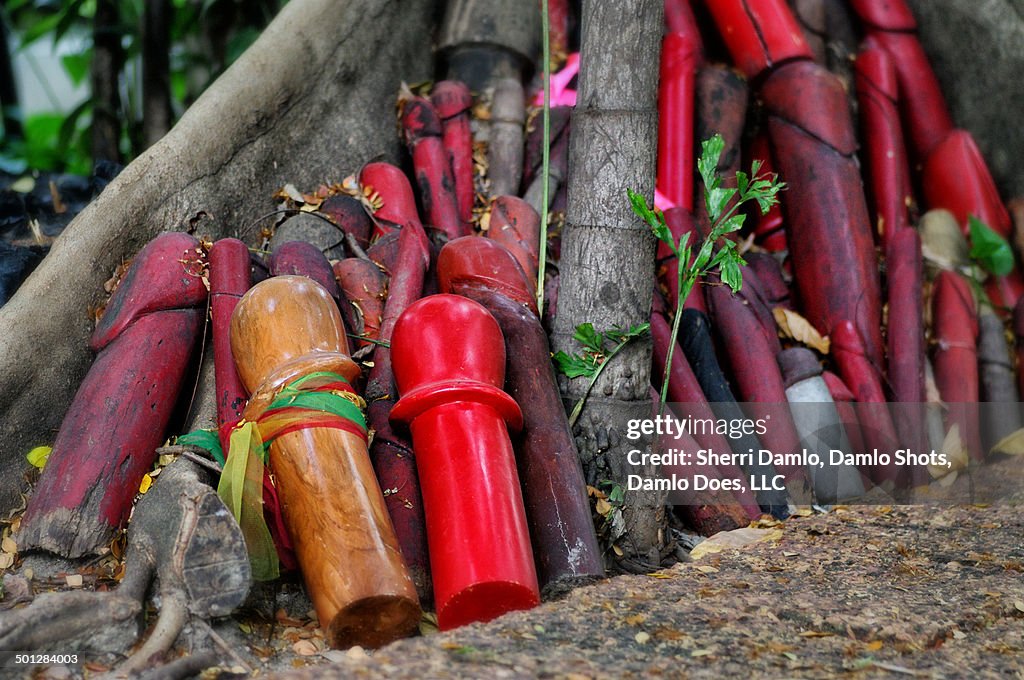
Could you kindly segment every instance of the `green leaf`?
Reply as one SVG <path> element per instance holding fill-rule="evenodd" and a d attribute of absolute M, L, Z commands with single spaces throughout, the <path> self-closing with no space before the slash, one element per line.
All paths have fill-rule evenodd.
<path fill-rule="evenodd" d="M 22 35 L 19 50 L 22 50 L 46 35 L 53 31 L 61 20 L 62 15 L 58 13 L 49 15 L 42 18 L 27 28 Z"/>
<path fill-rule="evenodd" d="M 987 271 L 996 276 L 1003 276 L 1009 274 L 1014 268 L 1014 258 L 1012 249 L 1005 239 L 985 224 L 973 216 L 969 216 L 970 238 L 971 244 L 970 257 L 976 261 Z"/>
<path fill-rule="evenodd" d="M 607 339 L 617 344 L 623 344 L 637 338 L 644 336 L 649 331 L 650 323 L 643 323 L 638 325 L 632 326 L 628 329 L 624 329 L 617 325 L 610 330 L 606 331 L 604 335 Z"/>
<path fill-rule="evenodd" d="M 604 353 L 604 340 L 602 335 L 596 332 L 592 324 L 588 322 L 577 326 L 573 337 L 585 347 L 598 353 Z"/>
<path fill-rule="evenodd" d="M 69 113 L 62 123 L 58 133 L 57 147 L 60 154 L 66 157 L 70 155 L 70 149 L 72 138 L 76 132 L 82 133 L 89 121 L 89 115 L 93 107 L 93 101 L 91 98 L 85 100 Z M 85 125 L 79 125 L 80 120 L 85 116 Z"/>
<path fill-rule="evenodd" d="M 173 71 L 170 76 L 171 89 L 173 98 L 176 102 L 185 102 L 188 92 L 188 85 L 186 75 L 183 71 Z"/>
<path fill-rule="evenodd" d="M 52 447 L 48 446 L 37 446 L 29 451 L 26 457 L 29 464 L 39 469 L 43 469 L 52 451 Z"/>
<path fill-rule="evenodd" d="M 697 271 L 698 275 L 703 272 L 704 268 L 708 263 L 713 253 L 714 241 L 709 238 L 704 241 L 694 260 L 692 269 Z"/>
<path fill-rule="evenodd" d="M 738 170 L 736 174 L 737 185 L 737 189 L 739 193 L 741 201 L 746 200 L 749 179 L 746 173 Z"/>
<path fill-rule="evenodd" d="M 57 113 L 41 113 L 28 116 L 24 122 L 25 142 L 25 153 L 28 166 L 37 170 L 56 170 L 61 167 L 62 159 L 58 151 L 60 129 L 65 117 Z"/>
<path fill-rule="evenodd" d="M 645 322 L 631 327 L 627 335 L 627 339 L 637 338 L 645 336 L 650 330 L 650 322 Z"/>
<path fill-rule="evenodd" d="M 737 190 L 733 188 L 717 187 L 707 192 L 707 205 L 709 217 L 713 224 L 724 214 L 729 203 L 737 193 Z"/>
<path fill-rule="evenodd" d="M 689 260 L 688 255 L 690 249 L 689 244 L 692 232 L 685 232 L 680 236 L 678 244 L 673 249 L 678 259 L 685 262 Z"/>
<path fill-rule="evenodd" d="M 633 211 L 650 226 L 656 238 L 667 245 L 678 254 L 673 236 L 664 219 L 662 212 L 656 209 L 652 210 L 643 196 L 627 188 L 627 194 Z"/>
<path fill-rule="evenodd" d="M 77 86 L 83 83 L 88 75 L 92 58 L 92 50 L 91 48 L 81 53 L 64 55 L 60 58 L 65 71 L 73 84 Z"/>
<path fill-rule="evenodd" d="M 570 355 L 562 351 L 558 351 L 553 355 L 553 359 L 559 371 L 570 378 L 587 377 L 593 377 L 600 365 L 596 358 L 591 355 L 586 356 L 576 355 Z"/>
<path fill-rule="evenodd" d="M 711 189 L 718 186 L 721 182 L 718 172 L 718 164 L 722 153 L 724 149 L 724 139 L 717 133 L 710 138 L 702 142 L 701 155 L 698 161 L 698 170 L 702 178 L 706 190 Z"/>
<path fill-rule="evenodd" d="M 632 208 L 635 213 L 653 227 L 655 220 L 652 212 L 644 196 L 636 192 L 631 189 L 627 188 L 627 195 Z"/>
<path fill-rule="evenodd" d="M 69 31 L 76 22 L 84 24 L 83 18 L 80 13 L 84 0 L 72 0 L 68 2 L 65 0 L 66 3 L 60 14 L 60 20 L 54 30 L 53 40 L 55 44 Z"/>
<path fill-rule="evenodd" d="M 746 263 L 739 254 L 733 250 L 729 250 L 729 255 L 723 258 L 720 267 L 722 281 L 728 285 L 735 294 L 741 289 L 743 282 L 741 265 L 745 265 Z"/>
<path fill-rule="evenodd" d="M 760 159 L 754 159 L 751 164 L 751 169 L 750 176 L 756 178 L 758 175 L 762 166 L 763 166 L 763 161 Z"/>
<path fill-rule="evenodd" d="M 742 228 L 745 221 L 746 215 L 742 213 L 733 215 L 716 228 L 716 233 L 720 236 L 738 231 Z"/>
<path fill-rule="evenodd" d="M 771 180 L 765 180 L 769 186 L 761 193 L 754 197 L 758 204 L 761 214 L 767 214 L 771 207 L 779 203 L 778 192 L 786 188 L 786 184 L 782 182 L 777 182 L 777 175 L 773 175 Z"/>

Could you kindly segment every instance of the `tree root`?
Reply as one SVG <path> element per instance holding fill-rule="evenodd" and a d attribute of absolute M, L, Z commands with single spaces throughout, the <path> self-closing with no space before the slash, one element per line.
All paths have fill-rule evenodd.
<path fill-rule="evenodd" d="M 140 500 L 130 526 L 125 578 L 114 593 L 76 592 L 50 593 L 39 596 L 27 607 L 0 613 L 0 649 L 74 651 L 123 655 L 139 636 L 145 596 L 155 575 L 162 604 L 159 617 L 148 639 L 109 677 L 124 677 L 144 670 L 172 648 L 190 615 L 200 619 L 229 614 L 247 595 L 250 582 L 250 570 L 241 531 L 211 487 L 204 480 L 204 469 L 181 457 L 165 467 L 153 488 Z M 162 677 L 182 677 L 192 665 L 181 663 Z"/>
<path fill-rule="evenodd" d="M 27 607 L 6 612 L 0 618 L 0 648 L 15 650 L 63 651 L 74 650 L 89 652 L 120 652 L 132 644 L 138 635 L 138 622 L 143 608 L 139 600 L 116 593 L 66 592 L 41 594 Z M 103 622 L 106 630 L 98 631 L 97 622 Z"/>
<path fill-rule="evenodd" d="M 205 651 L 197 654 L 183 657 L 157 668 L 145 672 L 139 675 L 139 680 L 176 680 L 193 676 L 210 667 L 218 664 L 219 658 L 218 653 L 211 651 Z"/>
<path fill-rule="evenodd" d="M 179 589 L 175 588 L 162 594 L 160 614 L 154 627 L 146 641 L 122 664 L 118 667 L 117 672 L 126 675 L 144 670 L 170 650 L 177 639 L 188 617 L 186 594 Z"/>

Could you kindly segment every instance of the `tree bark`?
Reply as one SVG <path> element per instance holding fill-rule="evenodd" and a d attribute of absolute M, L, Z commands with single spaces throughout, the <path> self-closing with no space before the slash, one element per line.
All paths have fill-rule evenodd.
<path fill-rule="evenodd" d="M 170 94 L 170 28 L 172 16 L 170 0 L 146 0 L 143 18 L 142 41 L 143 97 L 143 148 L 149 148 L 170 130 L 172 118 Z"/>
<path fill-rule="evenodd" d="M 119 28 L 119 9 L 116 0 L 97 0 L 93 24 L 93 56 L 91 64 L 91 78 L 93 109 L 92 131 L 92 154 L 94 162 L 104 160 L 120 162 L 121 158 L 119 147 L 121 129 L 120 118 L 120 100 L 119 81 L 124 59 Z"/>
<path fill-rule="evenodd" d="M 0 313 L 0 457 L 0 510 L 15 507 L 25 463 L 24 453 L 34 446 L 51 441 L 66 409 L 92 359 L 86 344 L 93 327 L 88 310 L 103 302 L 103 283 L 115 268 L 161 231 L 182 229 L 214 239 L 229 235 L 249 239 L 264 225 L 257 218 L 272 208 L 271 194 L 287 182 L 312 187 L 328 178 L 339 180 L 376 155 L 396 158 L 399 141 L 394 131 L 393 101 L 402 78 L 412 81 L 429 77 L 430 24 L 435 0 L 369 0 L 359 3 L 338 3 L 331 0 L 297 0 L 288 4 L 261 37 L 186 113 L 168 135 L 132 163 L 72 223 L 53 246 L 49 255 Z"/>
<path fill-rule="evenodd" d="M 16 80 L 14 74 L 7 27 L 4 17 L 0 16 L 0 117 L 2 117 L 3 131 L 6 139 L 22 139 L 24 134 L 20 114 Z"/>
<path fill-rule="evenodd" d="M 657 125 L 656 97 L 663 10 L 659 0 L 625 0 L 618 2 L 588 0 L 583 3 L 581 67 L 577 106 L 573 114 L 568 191 L 567 223 L 563 237 L 559 301 L 553 336 L 554 349 L 576 354 L 581 349 L 572 336 L 576 325 L 590 321 L 599 332 L 616 324 L 627 328 L 650 319 L 655 240 L 647 227 L 631 210 L 626 191 L 632 188 L 651 199 L 655 180 Z M 646 339 L 632 342 L 606 368 L 590 396 L 578 422 L 577 443 L 589 485 L 607 479 L 626 488 L 626 453 L 631 449 L 650 445 L 650 441 L 635 442 L 624 439 L 627 421 L 651 417 L 650 385 L 651 343 Z M 631 557 L 657 565 L 663 537 L 663 494 L 656 492 L 626 492 L 624 512 L 626 534 L 618 544 Z M 585 391 L 587 379 L 574 379 L 561 385 L 568 404 L 576 401 Z"/>

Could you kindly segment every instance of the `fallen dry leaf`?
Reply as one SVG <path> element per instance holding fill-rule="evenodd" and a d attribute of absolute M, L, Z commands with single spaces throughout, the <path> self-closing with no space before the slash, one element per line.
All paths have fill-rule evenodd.
<path fill-rule="evenodd" d="M 777 324 L 784 337 L 790 338 L 814 349 L 823 354 L 828 354 L 830 350 L 830 341 L 828 337 L 823 337 L 809 321 L 795 311 L 776 306 L 772 311 Z"/>
<path fill-rule="evenodd" d="M 720 552 L 726 549 L 739 548 L 759 542 L 779 540 L 783 534 L 782 529 L 762 529 L 746 527 L 726 532 L 720 532 L 699 543 L 690 553 L 691 559 L 696 560 L 706 555 Z"/>
<path fill-rule="evenodd" d="M 992 447 L 991 453 L 1007 455 L 1020 455 L 1024 454 L 1024 427 L 1013 432 L 1002 439 Z"/>
<path fill-rule="evenodd" d="M 0 550 L 6 553 L 17 553 L 17 544 L 12 538 L 8 537 L 4 537 L 0 543 Z"/>
<path fill-rule="evenodd" d="M 305 621 L 290 617 L 283 608 L 279 608 L 275 613 L 275 618 L 276 622 L 282 625 L 292 627 L 304 627 Z"/>
<path fill-rule="evenodd" d="M 292 649 L 295 654 L 302 656 L 310 656 L 318 653 L 318 649 L 314 643 L 308 640 L 299 640 L 292 645 Z"/>
<path fill-rule="evenodd" d="M 940 465 L 929 465 L 928 470 L 932 477 L 939 480 L 939 484 L 944 487 L 950 486 L 957 478 L 959 471 L 966 470 L 969 463 L 969 453 L 959 433 L 959 424 L 954 423 L 947 433 L 942 445 L 942 451 L 950 465 L 946 466 Z"/>
<path fill-rule="evenodd" d="M 661 579 L 670 579 L 674 578 L 674 575 L 663 572 L 654 572 L 647 575 L 652 578 Z"/>

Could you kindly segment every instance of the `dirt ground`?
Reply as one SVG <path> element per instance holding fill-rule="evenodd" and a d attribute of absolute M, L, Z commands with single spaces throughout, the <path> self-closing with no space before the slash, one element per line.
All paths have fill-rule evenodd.
<path fill-rule="evenodd" d="M 1008 499 L 990 505 L 845 507 L 761 527 L 759 541 L 740 548 L 726 548 L 648 576 L 620 576 L 574 592 L 529 612 L 513 613 L 488 624 L 402 641 L 370 654 L 357 650 L 328 653 L 336 662 L 283 675 L 289 678 L 399 677 L 404 678 L 508 678 L 689 677 L 822 678 L 827 677 L 1024 678 L 1024 488 L 1020 459 L 989 466 L 973 483 L 1004 486 Z"/>
<path fill-rule="evenodd" d="M 752 541 L 738 547 L 728 546 L 722 535 L 697 548 L 696 559 L 650 575 L 613 577 L 530 611 L 510 614 L 492 622 L 400 641 L 376 652 L 326 650 L 315 622 L 308 618 L 309 603 L 294 584 L 259 606 L 273 621 L 261 620 L 250 611 L 214 624 L 219 646 L 235 650 L 233 669 L 206 670 L 202 678 L 279 677 L 293 679 L 400 677 L 405 678 L 713 678 L 747 676 L 754 678 L 965 678 L 1024 678 L 1024 456 L 983 467 L 971 480 L 959 479 L 954 490 L 986 489 L 1005 499 L 989 504 L 880 505 L 839 507 L 824 515 L 806 510 L 784 522 L 769 521 L 727 537 Z M 36 671 L 36 678 L 96 677 L 102 666 Z M 193 639 L 210 641 L 208 629 Z"/>

